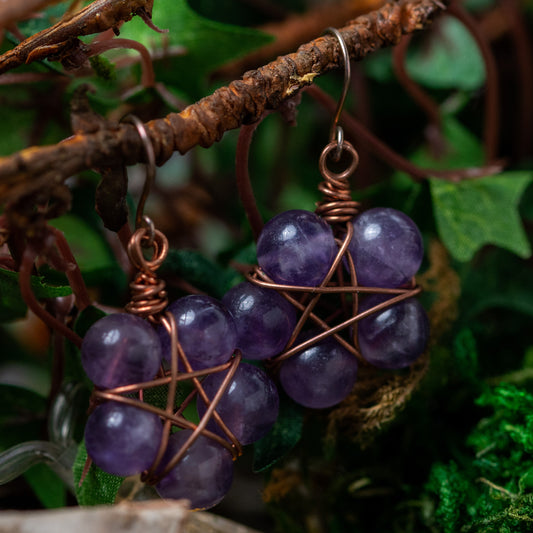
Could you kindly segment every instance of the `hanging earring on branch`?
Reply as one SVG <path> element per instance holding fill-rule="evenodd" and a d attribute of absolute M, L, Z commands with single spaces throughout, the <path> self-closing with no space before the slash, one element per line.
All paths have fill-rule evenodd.
<path fill-rule="evenodd" d="M 422 261 L 423 249 L 421 235 L 414 222 L 403 213 L 389 208 L 377 208 L 358 214 L 359 204 L 351 199 L 349 178 L 358 166 L 358 153 L 346 139 L 339 120 L 349 86 L 350 66 L 346 43 L 338 31 L 330 28 L 329 32 L 337 37 L 344 60 L 344 86 L 331 127 L 330 141 L 320 155 L 319 169 L 324 181 L 318 186 L 324 197 L 314 213 L 302 210 L 293 210 L 281 213 L 265 224 L 257 242 L 258 267 L 248 277 L 248 283 L 235 288 L 224 298 L 231 312 L 238 315 L 238 327 L 244 328 L 252 319 L 250 312 L 239 314 L 238 302 L 251 291 L 264 290 L 262 298 L 281 313 L 288 302 L 291 307 L 272 335 L 278 340 L 283 338 L 284 347 L 277 353 L 267 352 L 261 357 L 270 360 L 286 393 L 297 402 L 307 407 L 322 408 L 334 406 L 348 395 L 354 386 L 359 366 L 365 369 L 376 367 L 393 369 L 407 367 L 414 363 L 425 350 L 429 332 L 428 319 L 420 303 L 414 298 L 420 291 L 413 278 Z M 243 347 L 243 357 L 249 357 L 247 351 Z"/>
<path fill-rule="evenodd" d="M 210 297 L 194 295 L 183 297 L 169 305 L 164 283 L 155 273 L 169 252 L 167 239 L 142 212 L 155 174 L 155 161 L 152 148 L 142 122 L 131 117 L 146 150 L 146 182 L 135 216 L 136 229 L 128 245 L 128 255 L 137 272 L 131 285 L 131 300 L 126 306 L 127 313 L 109 315 L 94 323 L 85 336 L 82 345 L 82 364 L 95 386 L 92 397 L 92 411 L 86 426 L 85 439 L 88 455 L 97 466 L 110 473 L 122 476 L 141 474 L 142 481 L 154 485 L 161 497 L 189 499 L 193 508 L 206 509 L 219 502 L 231 486 L 234 460 L 242 453 L 242 446 L 261 438 L 271 427 L 277 416 L 279 400 L 275 385 L 261 369 L 241 363 L 233 318 L 220 302 Z M 148 396 L 147 391 L 166 387 L 166 398 L 161 406 L 147 400 L 156 396 L 156 390 Z M 184 416 L 185 409 L 196 400 L 199 422 L 192 422 Z"/>

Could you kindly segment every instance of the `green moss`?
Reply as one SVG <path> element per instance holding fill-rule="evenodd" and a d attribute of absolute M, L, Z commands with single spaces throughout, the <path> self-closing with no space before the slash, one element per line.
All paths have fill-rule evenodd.
<path fill-rule="evenodd" d="M 453 461 L 434 465 L 426 488 L 435 501 L 433 520 L 442 532 L 513 532 L 531 531 L 533 526 L 533 395 L 521 389 L 508 385 L 502 385 L 494 388 L 487 389 L 477 402 L 480 406 L 490 408 L 492 413 L 480 421 L 466 440 L 472 454 L 460 463 Z"/>

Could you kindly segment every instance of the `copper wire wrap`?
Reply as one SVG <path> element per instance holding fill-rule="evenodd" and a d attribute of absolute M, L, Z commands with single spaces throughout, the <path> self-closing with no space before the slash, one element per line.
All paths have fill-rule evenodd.
<path fill-rule="evenodd" d="M 350 158 L 350 163 L 343 172 L 337 173 L 333 172 L 328 166 L 328 158 L 333 150 L 339 151 L 339 143 L 334 141 L 329 143 L 322 151 L 319 161 L 319 168 L 321 175 L 325 178 L 323 182 L 319 184 L 318 189 L 324 196 L 324 200 L 317 205 L 316 213 L 331 225 L 350 221 L 359 212 L 360 203 L 352 200 L 350 186 L 348 179 L 355 170 L 359 162 L 359 157 L 352 144 L 347 141 L 341 140 L 340 153 L 334 155 L 333 160 L 340 159 L 342 152 L 346 152 Z"/>
<path fill-rule="evenodd" d="M 137 229 L 131 238 L 128 247 L 128 254 L 132 263 L 139 271 L 130 285 L 132 294 L 131 300 L 126 306 L 127 311 L 164 327 L 170 338 L 171 353 L 169 370 L 161 368 L 154 380 L 108 389 L 94 389 L 92 397 L 92 408 L 103 401 L 113 401 L 133 406 L 158 415 L 163 422 L 163 434 L 157 454 L 151 467 L 141 474 L 141 479 L 147 484 L 157 484 L 184 456 L 192 444 L 202 435 L 213 440 L 227 449 L 235 460 L 242 452 L 242 446 L 217 413 L 216 408 L 237 369 L 242 357 L 237 350 L 227 363 L 198 371 L 193 370 L 178 339 L 178 330 L 173 314 L 165 310 L 168 302 L 164 281 L 159 280 L 155 272 L 163 262 L 168 252 L 168 242 L 163 234 L 153 228 L 153 224 L 148 220 L 146 226 Z M 162 464 L 173 427 L 192 430 L 191 435 L 174 456 L 166 464 Z M 206 376 L 218 372 L 226 372 L 223 382 L 213 399 L 209 399 L 202 386 L 202 381 Z M 143 401 L 144 390 L 167 386 L 166 405 L 164 409 L 155 406 Z M 183 417 L 183 413 L 189 404 L 198 398 L 206 404 L 207 410 L 197 425 Z M 177 406 L 175 400 L 179 385 L 186 381 L 192 382 L 193 391 Z M 223 432 L 224 438 L 206 428 L 208 423 L 212 418 Z M 146 249 L 152 249 L 153 254 L 149 260 L 144 257 Z"/>
<path fill-rule="evenodd" d="M 136 267 L 138 271 L 134 279 L 130 284 L 131 300 L 125 307 L 125 311 L 153 321 L 154 317 L 163 311 L 168 306 L 168 300 L 164 282 L 157 277 L 155 271 L 162 263 L 168 252 L 168 240 L 160 231 L 155 230 L 154 235 L 150 238 L 150 230 L 146 228 L 139 228 L 132 236 L 127 249 L 131 263 Z M 149 260 L 145 259 L 143 251 L 148 245 L 153 249 L 153 257 Z"/>

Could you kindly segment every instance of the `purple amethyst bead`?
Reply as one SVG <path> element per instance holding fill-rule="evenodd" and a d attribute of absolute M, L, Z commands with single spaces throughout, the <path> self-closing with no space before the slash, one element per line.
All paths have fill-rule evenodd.
<path fill-rule="evenodd" d="M 358 366 L 356 357 L 343 347 L 332 336 L 327 338 L 292 356 L 283 363 L 280 370 L 279 379 L 284 390 L 294 401 L 306 407 L 315 408 L 327 408 L 335 405 L 342 401 L 350 392 L 356 381 Z M 304 334 L 297 342 L 301 342 L 315 335 L 316 332 Z"/>
<path fill-rule="evenodd" d="M 358 337 L 361 354 L 363 358 L 373 365 L 381 368 L 394 369 L 406 367 L 413 363 L 425 350 L 429 336 L 429 322 L 425 311 L 419 301 L 414 298 L 409 298 L 360 320 L 358 328 Z M 361 312 L 369 309 L 391 298 L 391 296 L 372 295 L 364 300 L 360 308 Z"/>
<path fill-rule="evenodd" d="M 245 445 L 257 441 L 269 431 L 277 419 L 279 407 L 279 396 L 276 386 L 262 369 L 246 363 L 241 363 L 236 371 L 216 409 L 219 415 L 241 444 Z M 213 399 L 228 371 L 209 375 L 202 383 L 204 389 L 209 399 Z M 224 437 L 223 432 L 212 418 L 206 427 L 212 431 Z M 199 398 L 197 405 L 199 417 L 203 417 L 206 411 L 206 404 Z"/>
<path fill-rule="evenodd" d="M 97 407 L 88 418 L 85 430 L 85 443 L 88 454 L 97 466 L 109 473 L 120 476 L 127 476 L 137 474 L 147 469 L 152 465 L 160 445 L 162 433 L 162 425 L 158 416 L 154 414 L 136 407 L 115 402 L 108 402 Z"/>
<path fill-rule="evenodd" d="M 164 498 L 181 499 L 188 499 L 193 510 L 207 509 L 219 503 L 230 489 L 233 478 L 233 461 L 230 452 L 219 444 L 204 436 L 200 435 L 187 451 L 181 460 L 155 487 L 160 496 Z M 179 450 L 191 434 L 192 430 L 182 430 L 170 435 L 167 449 L 162 461 L 162 465 L 167 464 Z"/>
<path fill-rule="evenodd" d="M 150 381 L 156 374 L 161 364 L 161 346 L 157 334 L 149 323 L 137 316 L 125 313 L 112 314 L 102 318 L 93 324 L 87 332 L 82 342 L 81 353 L 82 364 L 88 376 L 95 385 L 102 388 L 109 388 L 141 382 Z"/>
<path fill-rule="evenodd" d="M 190 295 L 179 299 L 168 306 L 168 310 L 174 315 L 176 322 L 178 339 L 193 369 L 198 370 L 207 368 L 225 363 L 229 360 L 237 345 L 237 334 L 233 318 L 221 302 L 211 297 L 200 295 Z M 160 327 L 158 331 L 163 349 L 163 356 L 166 360 L 170 360 L 170 340 L 166 329 Z M 184 369 L 179 362 L 179 368 Z"/>
<path fill-rule="evenodd" d="M 282 296 L 273 290 L 263 288 L 248 282 L 243 282 L 229 290 L 224 296 L 222 301 L 234 318 L 237 331 L 237 345 L 245 359 L 260 360 L 272 357 L 280 353 L 290 338 L 297 322 L 296 312 L 293 306 Z"/>
<path fill-rule="evenodd" d="M 259 266 L 277 283 L 289 285 L 308 286 L 317 286 L 323 281 L 333 262 L 338 250 L 331 228 L 324 220 L 314 213 L 303 210 L 290 210 L 276 216 L 266 223 L 257 241 L 257 258 Z"/>
<path fill-rule="evenodd" d="M 353 220 L 354 234 L 348 248 L 353 259 L 359 285 L 371 287 L 387 287 L 392 288 L 400 286 L 406 283 L 415 275 L 419 268 L 423 257 L 423 244 L 421 235 L 415 223 L 406 214 L 391 208 L 375 208 L 364 212 Z"/>

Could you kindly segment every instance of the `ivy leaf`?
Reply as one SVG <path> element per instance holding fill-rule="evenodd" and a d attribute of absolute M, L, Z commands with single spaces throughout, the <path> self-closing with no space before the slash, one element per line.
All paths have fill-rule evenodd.
<path fill-rule="evenodd" d="M 109 249 L 102 236 L 91 226 L 81 218 L 71 214 L 67 214 L 55 219 L 50 222 L 50 224 L 64 233 L 87 283 L 94 281 L 99 282 L 104 277 L 115 276 L 117 271 L 118 267 Z"/>
<path fill-rule="evenodd" d="M 303 414 L 305 410 L 283 395 L 280 399 L 280 409 L 277 421 L 267 435 L 254 444 L 254 450 L 253 471 L 257 473 L 265 470 L 272 466 L 291 450 L 300 441 L 303 424 Z"/>
<path fill-rule="evenodd" d="M 437 158 L 433 156 L 428 148 L 424 147 L 416 151 L 410 159 L 419 166 L 441 170 L 479 166 L 483 165 L 484 155 L 483 147 L 478 138 L 469 131 L 458 121 L 452 117 L 444 117 L 442 124 L 442 135 L 446 142 L 446 147 L 445 152 L 441 157 Z"/>
<path fill-rule="evenodd" d="M 77 497 L 79 505 L 93 505 L 110 504 L 114 503 L 117 493 L 122 483 L 124 478 L 107 473 L 98 468 L 94 463 L 91 465 L 83 481 L 80 486 L 80 481 L 85 468 L 86 462 L 88 457 L 84 442 L 81 442 L 79 446 L 77 455 L 73 466 L 74 482 Z"/>
<path fill-rule="evenodd" d="M 240 278 L 235 271 L 222 268 L 221 266 L 211 261 L 198 252 L 191 250 L 173 250 L 171 249 L 160 270 L 161 276 L 167 276 L 170 274 L 177 275 L 197 287 L 220 299 Z"/>
<path fill-rule="evenodd" d="M 440 237 L 454 258 L 460 261 L 468 261 L 484 244 L 493 244 L 505 248 L 522 257 L 528 257 L 531 253 L 531 249 L 519 217 L 518 208 L 519 200 L 533 176 L 532 172 L 522 171 L 514 171 L 481 178 L 466 180 L 456 183 L 434 178 L 429 179 L 435 220 Z M 426 146 L 417 150 L 410 159 L 416 164 L 422 167 L 442 170 L 480 166 L 483 161 L 483 149 L 479 140 L 453 117 L 446 117 L 442 124 L 443 136 L 447 143 L 445 154 L 437 160 Z"/>
<path fill-rule="evenodd" d="M 452 183 L 437 179 L 430 179 L 430 186 L 438 232 L 449 251 L 458 261 L 469 261 L 484 244 L 493 244 L 505 248 L 524 258 L 531 256 L 531 248 L 518 214 L 518 206 L 521 195 L 533 178 L 532 172 L 514 171 L 478 179 Z"/>
<path fill-rule="evenodd" d="M 484 62 L 476 42 L 464 25 L 453 17 L 441 18 L 435 31 L 425 34 L 417 45 L 413 42 L 408 51 L 405 62 L 408 74 L 415 82 L 432 89 L 457 89 L 467 91 L 476 90 L 484 84 L 486 76 Z M 392 52 L 388 50 L 383 50 L 367 58 L 364 65 L 366 73 L 377 81 L 384 83 L 395 79 L 392 62 Z"/>
<path fill-rule="evenodd" d="M 170 50 L 166 57 L 156 65 L 156 76 L 159 81 L 172 84 L 188 93 L 191 97 L 198 97 L 205 90 L 207 75 L 216 68 L 259 47 L 272 41 L 272 37 L 255 29 L 239 27 L 210 20 L 199 15 L 191 9 L 185 0 L 158 0 L 154 5 L 152 16 L 153 21 L 159 28 L 170 28 L 169 33 L 157 34 L 137 17 L 132 20 L 121 29 L 121 36 L 139 41 L 149 49 Z M 183 47 L 182 55 L 171 55 L 174 47 Z"/>
<path fill-rule="evenodd" d="M 476 90 L 485 83 L 485 71 L 484 62 L 476 42 L 465 26 L 454 17 L 441 18 L 435 32 L 430 33 L 429 40 L 408 54 L 406 61 L 406 67 L 408 72 L 413 79 L 424 86 L 437 89 L 449 89 Z"/>
<path fill-rule="evenodd" d="M 19 273 L 3 269 L 0 269 L 0 319 L 3 321 L 9 321 L 24 317 L 27 311 L 27 307 L 22 298 L 19 287 Z M 45 282 L 42 277 L 36 276 L 31 276 L 31 288 L 37 299 L 52 298 L 69 295 L 72 291 L 69 285 L 59 286 L 51 285 Z"/>

